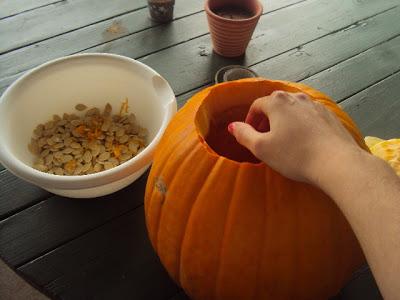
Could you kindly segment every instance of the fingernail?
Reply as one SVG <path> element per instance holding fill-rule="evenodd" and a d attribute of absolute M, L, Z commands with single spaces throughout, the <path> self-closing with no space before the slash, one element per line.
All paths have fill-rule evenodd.
<path fill-rule="evenodd" d="M 229 133 L 233 134 L 234 128 L 234 123 L 233 122 L 228 125 L 228 129 Z"/>

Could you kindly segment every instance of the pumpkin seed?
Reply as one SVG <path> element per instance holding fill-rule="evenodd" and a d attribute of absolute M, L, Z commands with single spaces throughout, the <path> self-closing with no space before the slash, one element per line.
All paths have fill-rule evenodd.
<path fill-rule="evenodd" d="M 138 151 L 139 147 L 140 147 L 138 143 L 134 141 L 129 141 L 128 145 L 129 149 L 132 153 L 136 153 Z"/>
<path fill-rule="evenodd" d="M 96 163 L 93 168 L 93 171 L 97 173 L 98 172 L 102 171 L 103 167 L 101 164 L 97 163 Z"/>
<path fill-rule="evenodd" d="M 127 142 L 128 142 L 129 138 L 129 137 L 128 135 L 124 135 L 120 137 L 118 141 L 119 141 L 119 143 L 123 144 Z"/>
<path fill-rule="evenodd" d="M 88 150 L 86 150 L 83 156 L 83 160 L 87 163 L 89 163 L 92 159 L 92 153 Z"/>
<path fill-rule="evenodd" d="M 75 149 L 74 152 L 73 150 L 71 154 L 75 156 L 82 154 L 82 149 Z"/>
<path fill-rule="evenodd" d="M 83 165 L 82 170 L 81 172 L 84 173 L 88 171 L 92 166 L 92 164 L 91 163 L 87 163 Z"/>
<path fill-rule="evenodd" d="M 99 161 L 104 161 L 109 159 L 110 157 L 110 153 L 108 152 L 104 152 L 100 154 L 98 158 Z"/>
<path fill-rule="evenodd" d="M 73 173 L 75 175 L 79 175 L 81 174 L 83 169 L 83 165 L 82 164 L 78 162 L 75 169 Z"/>
<path fill-rule="evenodd" d="M 53 161 L 53 154 L 48 154 L 45 158 L 45 163 L 48 167 Z"/>
<path fill-rule="evenodd" d="M 39 124 L 33 131 L 33 137 L 28 145 L 29 150 L 37 157 L 33 167 L 41 171 L 58 175 L 77 175 L 90 174 L 110 169 L 131 158 L 143 149 L 145 145 L 144 137 L 148 132 L 137 124 L 135 114 L 127 114 L 128 104 L 126 99 L 121 108 L 120 114 L 111 115 L 112 107 L 109 103 L 106 104 L 102 113 L 96 107 L 89 109 L 83 104 L 78 104 L 74 107 L 78 111 L 86 111 L 83 117 L 73 114 L 53 115 L 51 120 L 43 124 Z"/>
<path fill-rule="evenodd" d="M 100 151 L 100 147 L 99 145 L 95 145 L 97 146 L 93 149 L 92 150 L 92 157 L 97 157 L 99 155 Z"/>
<path fill-rule="evenodd" d="M 130 154 L 126 153 L 127 154 L 122 154 L 120 157 L 120 159 L 121 161 L 125 161 L 129 160 L 132 156 Z"/>
<path fill-rule="evenodd" d="M 99 113 L 100 113 L 98 108 L 92 108 L 88 110 L 85 115 L 85 116 L 89 117 L 87 116 L 99 115 Z"/>
<path fill-rule="evenodd" d="M 79 111 L 83 111 L 87 109 L 87 106 L 83 104 L 77 104 L 75 107 L 75 109 Z"/>
<path fill-rule="evenodd" d="M 82 120 L 78 119 L 75 119 L 71 121 L 71 125 L 76 127 L 82 124 L 83 123 Z"/>
<path fill-rule="evenodd" d="M 103 114 L 105 116 L 109 116 L 111 114 L 112 110 L 112 107 L 108 102 L 105 106 Z"/>
<path fill-rule="evenodd" d="M 48 169 L 48 167 L 42 164 L 36 163 L 33 167 L 38 170 L 44 172 L 46 172 Z"/>
<path fill-rule="evenodd" d="M 75 150 L 72 148 L 69 147 L 65 148 L 62 152 L 66 154 L 69 154 L 73 152 Z"/>
<path fill-rule="evenodd" d="M 58 144 L 54 144 L 52 147 L 52 148 L 57 149 L 63 148 L 64 147 L 64 143 L 56 143 Z"/>
<path fill-rule="evenodd" d="M 43 150 L 40 154 L 40 158 L 41 156 L 42 158 L 46 156 L 50 153 L 50 150 L 48 149 Z"/>
<path fill-rule="evenodd" d="M 125 132 L 124 128 L 118 128 L 115 134 L 116 137 L 120 137 L 124 135 L 125 133 Z"/>
<path fill-rule="evenodd" d="M 80 144 L 76 142 L 72 142 L 70 145 L 70 147 L 74 149 L 78 149 L 82 147 L 81 146 Z"/>
<path fill-rule="evenodd" d="M 52 129 L 54 126 L 54 121 L 49 121 L 45 123 L 44 128 L 46 130 Z"/>
<path fill-rule="evenodd" d="M 58 159 L 56 160 L 61 160 L 63 156 L 63 153 L 68 153 L 64 151 L 68 149 L 65 149 L 61 152 L 62 151 L 56 152 L 53 154 L 53 158 Z M 69 148 L 69 149 L 73 150 L 70 148 Z"/>
<path fill-rule="evenodd" d="M 118 165 L 119 163 L 118 159 L 114 157 L 110 157 L 108 160 L 108 162 L 112 163 L 114 166 L 114 167 Z"/>
<path fill-rule="evenodd" d="M 73 160 L 73 159 L 72 155 L 64 155 L 61 159 L 62 163 L 66 163 L 72 160 Z"/>
<path fill-rule="evenodd" d="M 58 167 L 54 168 L 53 167 L 53 171 L 55 175 L 64 175 L 64 170 L 62 168 Z"/>

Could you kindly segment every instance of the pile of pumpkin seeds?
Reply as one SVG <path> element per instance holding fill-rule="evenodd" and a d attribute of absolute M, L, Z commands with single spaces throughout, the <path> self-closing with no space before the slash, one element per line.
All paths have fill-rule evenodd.
<path fill-rule="evenodd" d="M 64 113 L 62 117 L 55 114 L 52 119 L 43 124 L 39 124 L 35 129 L 28 148 L 37 158 L 34 164 L 34 168 L 40 171 L 58 175 L 85 175 L 99 172 L 110 169 L 127 161 L 144 149 L 146 142 L 147 130 L 139 126 L 133 113 L 128 113 L 128 102 L 126 98 L 117 114 L 112 114 L 112 107 L 108 102 L 102 112 L 97 108 L 88 108 L 83 104 L 77 104 L 75 108 L 81 116 L 74 113 L 70 114 Z"/>

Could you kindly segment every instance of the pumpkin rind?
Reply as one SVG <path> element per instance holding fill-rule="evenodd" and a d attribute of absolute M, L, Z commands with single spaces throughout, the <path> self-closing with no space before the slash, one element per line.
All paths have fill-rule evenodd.
<path fill-rule="evenodd" d="M 325 299 L 335 294 L 365 260 L 359 245 L 349 225 L 332 200 L 319 190 L 309 185 L 292 181 L 282 176 L 264 164 L 239 163 L 217 155 L 199 135 L 195 125 L 196 114 L 203 101 L 213 93 L 217 97 L 229 96 L 233 102 L 241 96 L 257 98 L 269 94 L 274 90 L 285 90 L 291 92 L 304 92 L 331 109 L 340 119 L 362 148 L 367 149 L 360 133 L 349 117 L 327 96 L 307 86 L 289 82 L 260 79 L 249 79 L 217 85 L 204 90 L 194 96 L 177 114 L 170 123 L 157 149 L 146 188 L 145 201 L 146 222 L 151 242 L 171 277 L 182 286 L 186 293 L 193 299 Z"/>

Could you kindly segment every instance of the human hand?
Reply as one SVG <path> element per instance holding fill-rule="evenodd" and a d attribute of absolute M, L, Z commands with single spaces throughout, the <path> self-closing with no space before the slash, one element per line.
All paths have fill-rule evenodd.
<path fill-rule="evenodd" d="M 268 96 L 257 99 L 250 108 L 245 122 L 233 122 L 228 127 L 229 132 L 234 135 L 237 141 L 248 149 L 258 158 L 283 175 L 294 180 L 316 184 L 317 178 L 320 172 L 328 172 L 326 163 L 341 153 L 360 152 L 360 148 L 350 134 L 343 126 L 334 113 L 329 110 L 319 103 L 311 100 L 309 96 L 301 93 L 288 93 L 281 91 L 277 91 Z"/>

